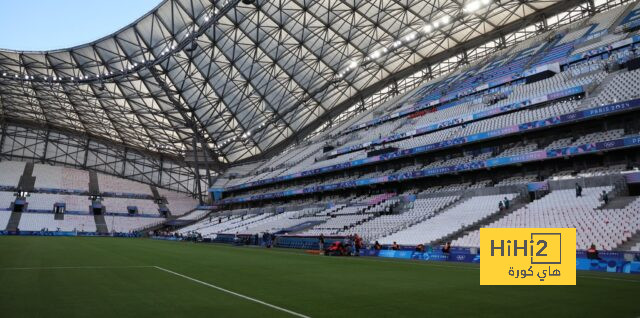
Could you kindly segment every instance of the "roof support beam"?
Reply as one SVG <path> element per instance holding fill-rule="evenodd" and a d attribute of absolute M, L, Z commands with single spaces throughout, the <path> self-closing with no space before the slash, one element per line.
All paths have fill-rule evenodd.
<path fill-rule="evenodd" d="M 384 80 L 378 82 L 373 84 L 347 99 L 334 107 L 328 112 L 319 117 L 298 132 L 299 136 L 298 138 L 301 139 L 313 132 L 325 122 L 337 116 L 349 108 L 361 99 L 365 99 L 388 85 L 394 81 L 408 76 L 431 65 L 447 59 L 448 57 L 456 55 L 478 46 L 491 40 L 497 39 L 502 37 L 506 34 L 519 30 L 533 23 L 538 22 L 541 16 L 552 16 L 558 13 L 571 9 L 589 0 L 564 0 L 532 14 L 523 19 L 518 20 L 478 37 L 469 40 L 449 50 L 438 53 L 395 73 Z M 296 137 L 291 136 L 268 150 L 257 157 L 259 158 L 267 158 L 280 152 L 296 141 Z"/>

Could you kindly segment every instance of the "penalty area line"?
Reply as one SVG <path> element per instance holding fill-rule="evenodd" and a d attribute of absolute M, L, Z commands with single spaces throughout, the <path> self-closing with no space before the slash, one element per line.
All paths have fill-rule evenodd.
<path fill-rule="evenodd" d="M 280 311 L 285 312 L 294 316 L 305 318 L 311 318 L 311 317 L 268 303 L 245 295 L 237 293 L 215 285 L 196 279 L 192 277 L 169 270 L 158 266 L 153 266 L 157 269 L 165 272 L 200 284 L 235 296 L 269 307 Z"/>

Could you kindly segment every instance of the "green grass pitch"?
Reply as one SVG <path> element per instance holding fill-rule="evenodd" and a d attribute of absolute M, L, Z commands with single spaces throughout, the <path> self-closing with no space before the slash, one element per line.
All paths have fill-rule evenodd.
<path fill-rule="evenodd" d="M 374 258 L 341 258 L 310 255 L 295 250 L 246 248 L 222 245 L 115 238 L 25 237 L 0 237 L 0 317 L 296 317 L 288 311 L 311 317 L 601 317 L 640 317 L 640 276 L 586 272 L 578 272 L 577 286 L 480 286 L 478 265 L 437 262 L 404 261 Z M 153 266 L 164 268 L 182 276 L 158 269 Z M 211 286 L 227 289 L 222 291 Z"/>

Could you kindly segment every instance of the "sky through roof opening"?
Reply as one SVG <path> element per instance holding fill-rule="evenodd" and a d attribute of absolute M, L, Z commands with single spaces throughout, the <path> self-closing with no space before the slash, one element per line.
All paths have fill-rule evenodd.
<path fill-rule="evenodd" d="M 57 0 L 53 1 L 33 0 L 13 0 L 9 1 L 0 1 L 0 28 L 4 30 L 0 38 L 0 48 L 4 49 L 24 51 L 39 51 L 69 48 L 91 42 L 113 33 L 135 21 L 157 6 L 163 0 Z"/>

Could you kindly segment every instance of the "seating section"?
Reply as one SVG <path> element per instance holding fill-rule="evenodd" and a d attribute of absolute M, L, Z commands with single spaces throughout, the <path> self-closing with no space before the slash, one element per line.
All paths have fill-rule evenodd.
<path fill-rule="evenodd" d="M 171 212 L 172 216 L 179 216 L 191 211 L 197 208 L 198 204 L 197 200 L 184 194 L 176 192 L 163 189 L 158 189 L 159 194 L 164 197 L 168 200 L 167 206 Z"/>
<path fill-rule="evenodd" d="M 55 203 L 65 203 L 66 211 L 89 213 L 91 202 L 89 201 L 87 196 L 68 195 L 39 193 L 31 193 L 27 198 L 28 210 L 34 210 L 52 212 Z"/>
<path fill-rule="evenodd" d="M 64 220 L 54 220 L 54 213 L 22 213 L 18 228 L 22 231 L 39 231 L 43 230 L 50 231 L 67 231 L 90 232 L 96 232 L 96 227 L 93 215 L 79 215 L 67 214 L 64 216 Z"/>
<path fill-rule="evenodd" d="M 153 200 L 145 199 L 114 198 L 110 197 L 103 197 L 102 203 L 108 213 L 128 213 L 128 206 L 137 206 L 139 214 L 159 215 L 159 207 Z"/>
<path fill-rule="evenodd" d="M 245 225 L 244 229 L 239 229 L 239 234 L 255 234 L 267 232 L 272 233 L 291 228 L 304 223 L 314 221 L 321 221 L 326 220 L 326 217 L 310 216 L 304 216 L 312 213 L 318 209 L 305 209 L 298 211 L 287 212 L 279 214 Z"/>
<path fill-rule="evenodd" d="M 547 136 L 540 132 L 566 115 L 590 108 L 640 97 L 640 70 L 627 70 L 625 62 L 640 55 L 634 34 L 614 31 L 615 23 L 628 6 L 622 5 L 577 23 L 534 37 L 456 70 L 444 77 L 432 80 L 390 102 L 352 117 L 330 131 L 318 135 L 271 159 L 232 168 L 215 186 L 227 187 L 314 170 L 366 158 L 372 150 L 393 147 L 402 150 L 419 147 L 426 149 L 448 147 L 418 156 L 413 160 L 401 159 L 382 164 L 345 169 L 338 173 L 317 175 L 277 182 L 227 193 L 225 197 L 243 197 L 333 184 L 367 178 L 405 174 L 424 169 L 435 169 L 503 157 L 490 163 L 499 166 L 513 158 L 554 149 L 595 143 L 637 135 L 639 128 L 624 124 L 571 126 L 557 130 L 558 136 Z M 304 235 L 360 235 L 368 242 L 378 240 L 385 245 L 395 242 L 408 245 L 427 243 L 462 234 L 471 226 L 500 216 L 498 203 L 506 197 L 513 201 L 530 183 L 547 179 L 589 178 L 620 173 L 634 164 L 581 163 L 572 168 L 568 165 L 551 169 L 545 163 L 534 169 L 519 169 L 507 175 L 498 168 L 495 178 L 478 169 L 480 180 L 448 175 L 444 178 L 456 178 L 460 182 L 428 187 L 418 180 L 419 187 L 402 195 L 387 193 L 372 196 L 292 197 L 281 200 L 279 204 L 324 204 L 329 207 L 312 214 L 296 215 L 292 212 L 274 213 L 277 203 L 265 204 L 263 212 L 258 209 L 229 211 L 236 216 L 201 221 L 182 230 L 201 232 L 211 236 L 218 234 L 250 234 L 281 229 L 307 221 L 319 224 L 295 234 Z M 588 240 L 611 250 L 636 232 L 634 204 L 622 210 L 593 210 L 600 205 L 596 192 L 604 189 L 586 189 L 583 198 L 571 198 L 572 190 L 556 190 L 521 209 L 500 218 L 498 222 L 520 215 L 526 216 L 508 224 L 531 226 L 559 224 L 580 226 L 578 248 L 584 249 Z M 538 132 L 522 134 L 521 138 L 487 140 L 508 133 L 515 133 L 525 129 Z M 488 187 L 502 187 L 512 193 L 504 195 L 482 195 Z M 587 226 L 588 222 L 610 224 L 593 230 Z M 537 207 L 557 196 L 560 203 Z M 549 73 L 528 77 L 545 66 Z M 338 151 L 323 153 L 322 146 L 331 146 Z M 629 41 L 608 46 L 624 38 Z M 575 215 L 585 215 L 579 221 Z"/>
<path fill-rule="evenodd" d="M 11 212 L 7 211 L 0 211 L 0 231 L 5 230 L 8 224 L 11 214 Z"/>
<path fill-rule="evenodd" d="M 89 171 L 45 164 L 34 164 L 33 176 L 35 176 L 35 192 L 30 192 L 26 198 L 28 215 L 25 219 L 25 224 L 29 229 L 38 231 L 44 228 L 54 231 L 59 228 L 64 231 L 81 230 L 93 232 L 95 227 L 92 215 L 85 216 L 92 221 L 87 223 L 83 214 L 91 214 L 88 192 L 89 188 Z M 106 208 L 107 213 L 128 214 L 127 206 L 137 206 L 139 214 L 146 216 L 159 216 L 159 206 L 151 198 L 153 194 L 149 185 L 98 173 L 98 180 L 102 194 L 109 192 L 107 196 L 103 196 L 103 204 Z M 0 191 L 0 210 L 8 210 L 16 198 L 12 189 L 17 187 L 25 166 L 25 162 L 13 161 L 0 161 L 0 186 L 9 187 L 6 191 Z M 198 201 L 186 195 L 172 191 L 160 189 L 160 194 L 167 198 L 169 208 L 176 217 L 197 209 Z M 163 222 L 164 218 L 135 218 L 127 217 L 123 219 L 115 219 L 116 230 L 126 232 L 155 223 Z M 63 220 L 53 220 L 53 209 L 55 203 L 64 203 L 66 207 L 66 214 Z M 150 199 L 140 199 L 139 196 L 146 196 Z M 128 221 L 133 223 L 127 226 Z"/>
<path fill-rule="evenodd" d="M 599 199 L 602 191 L 610 192 L 613 187 L 596 187 L 592 188 L 584 188 L 581 197 L 577 197 L 574 189 L 553 191 L 549 194 L 502 218 L 487 226 L 493 228 L 576 228 L 576 249 L 586 249 L 592 244 L 603 250 L 611 250 L 625 241 L 640 230 L 640 199 L 637 199 L 623 209 L 596 209 L 603 204 Z M 479 247 L 479 231 L 474 231 L 452 243 L 456 246 L 462 246 Z"/>
<path fill-rule="evenodd" d="M 66 211 L 79 211 L 83 212 L 90 211 L 91 202 L 87 196 L 79 196 L 72 195 L 68 196 L 61 196 L 62 202 L 66 203 Z"/>
<path fill-rule="evenodd" d="M 86 171 L 64 167 L 41 164 L 35 164 L 33 174 L 36 178 L 35 185 L 36 188 L 63 189 L 68 190 L 73 190 L 88 191 L 89 187 L 89 173 Z"/>
<path fill-rule="evenodd" d="M 514 47 L 497 52 L 482 60 L 460 68 L 446 76 L 429 81 L 416 89 L 377 108 L 365 111 L 332 130 L 294 147 L 280 155 L 262 162 L 233 168 L 229 173 L 233 178 L 221 178 L 221 186 L 227 187 L 333 165 L 364 158 L 371 148 L 369 143 L 396 134 L 412 132 L 421 127 L 449 123 L 435 131 L 403 140 L 389 141 L 386 145 L 405 149 L 443 142 L 480 133 L 484 133 L 554 117 L 583 109 L 638 97 L 640 70 L 626 71 L 623 63 L 639 55 L 638 49 L 628 41 L 615 48 L 609 45 L 624 39 L 633 40 L 630 33 L 613 32 L 611 28 L 628 6 L 621 5 L 574 24 L 523 41 Z M 560 63 L 560 72 L 550 77 L 528 84 L 524 78 L 529 70 L 542 65 L 548 65 L 554 70 L 554 63 Z M 581 85 L 588 93 L 587 98 L 570 100 L 554 93 Z M 502 150 L 502 155 L 518 155 L 544 148 L 533 144 L 526 144 Z M 329 158 L 320 150 L 326 143 L 348 153 Z M 527 106 L 508 114 L 501 114 L 501 107 L 515 104 Z M 566 56 L 586 53 L 591 55 L 567 60 Z M 457 163 L 466 163 L 474 157 L 459 157 Z M 423 167 L 439 167 L 439 163 L 431 163 Z M 563 143 L 559 141 L 549 146 L 559 147 Z M 485 115 L 477 120 L 475 115 L 481 112 Z M 471 117 L 476 121 L 462 123 Z M 399 116 L 395 115 L 400 111 L 408 111 Z M 413 171 L 422 167 L 399 171 Z"/>
<path fill-rule="evenodd" d="M 6 192 L 2 191 L 1 193 L 0 191 L 0 210 L 3 209 L 9 209 L 11 205 L 15 200 L 17 198 L 13 195 L 16 193 L 10 192 Z"/>
<path fill-rule="evenodd" d="M 609 29 L 615 22 L 620 15 L 624 12 L 627 6 L 620 6 L 615 8 L 599 13 L 592 17 L 589 22 L 590 25 L 596 25 L 596 26 L 591 33 Z"/>
<path fill-rule="evenodd" d="M 211 219 L 211 220 L 206 219 L 187 227 L 178 230 L 177 233 L 182 234 L 186 234 L 192 232 L 200 233 L 204 237 L 211 237 L 220 233 L 230 233 L 234 234 L 241 230 L 246 230 L 248 225 L 273 216 L 273 213 L 263 213 L 261 214 L 239 215 L 235 215 L 224 218 L 220 217 Z"/>
<path fill-rule="evenodd" d="M 148 217 L 122 216 L 105 215 L 105 221 L 106 225 L 109 232 L 130 233 L 142 230 L 149 227 L 161 224 L 166 220 L 164 218 Z"/>
<path fill-rule="evenodd" d="M 536 175 L 527 175 L 523 176 L 515 176 L 504 179 L 497 183 L 495 186 L 499 187 L 501 186 L 518 185 L 525 184 L 536 181 L 537 177 Z"/>
<path fill-rule="evenodd" d="M 619 173 L 624 171 L 627 170 L 627 166 L 623 164 L 619 165 L 614 165 L 606 167 L 598 167 L 590 168 L 586 169 L 578 174 L 578 177 L 582 177 L 603 176 L 610 175 Z"/>
<path fill-rule="evenodd" d="M 443 211 L 435 216 L 401 231 L 379 239 L 380 244 L 391 244 L 394 242 L 399 242 L 403 244 L 415 245 L 428 243 L 452 234 L 466 226 L 469 226 L 482 219 L 498 212 L 498 202 L 505 197 L 512 200 L 517 194 L 506 194 L 504 195 L 497 195 L 472 197 Z"/>
<path fill-rule="evenodd" d="M 267 232 L 272 233 L 287 229 L 307 222 L 327 220 L 328 216 L 314 216 L 321 209 L 315 208 L 305 208 L 303 209 L 279 213 L 241 214 L 249 211 L 238 210 L 230 211 L 236 215 L 220 217 L 214 217 L 206 218 L 196 223 L 181 229 L 176 232 L 180 234 L 187 234 L 191 232 L 195 232 L 199 233 L 204 237 L 212 237 L 218 234 L 257 234 Z"/>
<path fill-rule="evenodd" d="M 580 100 L 564 101 L 550 104 L 543 107 L 535 107 L 471 123 L 464 126 L 445 129 L 399 141 L 393 142 L 387 145 L 405 149 L 436 143 L 442 141 L 500 129 L 520 124 L 549 118 L 576 111 L 580 108 Z M 564 89 L 581 85 L 599 84 L 606 76 L 605 71 L 600 71 L 574 79 L 570 74 L 562 73 L 547 79 L 526 85 L 516 85 L 508 98 L 490 107 L 494 110 L 504 106 Z M 418 120 L 403 121 L 402 129 L 396 133 L 409 131 L 421 125 L 450 120 L 464 115 L 469 116 L 487 107 L 484 103 L 476 104 L 463 103 L 455 106 L 421 116 Z M 330 166 L 367 157 L 366 151 L 360 150 L 329 159 L 317 161 L 308 165 L 300 164 L 292 168 L 278 171 L 277 175 L 283 175 Z M 391 134 L 395 128 L 390 128 L 385 125 L 398 124 L 395 120 L 394 122 L 381 124 L 383 128 L 376 128 L 371 133 L 367 130 L 359 132 L 360 138 L 354 140 L 348 145 L 354 145 L 377 139 L 382 135 L 377 132 L 381 129 L 387 132 L 385 136 Z M 261 175 L 252 177 L 250 181 L 259 180 L 274 176 Z M 526 147 L 513 154 L 519 154 L 532 150 Z M 249 179 L 237 180 L 232 184 L 241 184 Z"/>
<path fill-rule="evenodd" d="M 208 210 L 197 210 L 190 213 L 182 216 L 178 218 L 179 220 L 192 221 L 200 219 L 209 213 L 211 212 Z"/>
<path fill-rule="evenodd" d="M 432 216 L 438 211 L 444 207 L 458 200 L 460 196 L 447 196 L 422 199 L 417 199 L 413 204 L 413 206 L 404 213 L 380 216 L 346 230 L 340 231 L 336 234 L 341 235 L 350 235 L 357 234 L 361 236 L 365 241 L 369 242 L 379 238 L 401 230 Z"/>
<path fill-rule="evenodd" d="M 611 75 L 610 79 L 605 83 L 601 92 L 595 97 L 590 105 L 593 107 L 613 103 L 639 97 L 640 95 L 640 84 L 637 79 L 640 77 L 640 69 L 629 71 L 623 70 Z"/>
<path fill-rule="evenodd" d="M 516 200 L 529 183 L 546 179 L 591 178 L 619 173 L 634 165 L 610 161 L 612 152 L 599 154 L 601 162 L 570 165 L 560 163 L 550 171 L 545 163 L 534 169 L 516 167 L 523 161 L 502 158 L 485 165 L 474 163 L 500 157 L 524 156 L 533 152 L 601 142 L 636 135 L 640 129 L 630 122 L 594 125 L 590 115 L 568 117 L 564 115 L 603 105 L 640 98 L 640 70 L 628 70 L 625 62 L 640 56 L 636 35 L 616 28 L 616 22 L 628 5 L 621 6 L 553 31 L 536 36 L 457 69 L 445 76 L 427 82 L 405 94 L 350 118 L 265 160 L 234 166 L 218 177 L 212 186 L 226 188 L 288 175 L 295 178 L 225 194 L 226 197 L 241 197 L 397 174 L 399 180 L 414 171 L 469 164 L 478 174 L 468 178 L 466 172 L 452 177 L 451 170 L 442 169 L 447 175 L 430 186 L 431 177 L 418 180 L 415 185 L 385 179 L 386 185 L 371 185 L 372 195 L 341 193 L 289 197 L 258 207 L 252 203 L 217 213 L 199 207 L 198 200 L 185 194 L 158 188 L 172 214 L 189 226 L 176 230 L 177 235 L 198 233 L 207 239 L 222 234 L 245 234 L 275 233 L 295 229 L 297 235 L 361 235 L 365 241 L 409 245 L 426 244 L 447 238 L 458 237 L 452 245 L 474 247 L 479 245 L 478 222 L 492 222 L 486 227 L 575 227 L 577 231 L 577 249 L 583 249 L 593 243 L 603 250 L 612 250 L 636 235 L 640 229 L 640 198 L 622 209 L 601 209 L 600 193 L 613 191 L 613 186 L 585 188 L 582 197 L 576 197 L 573 189 L 555 190 L 513 212 L 499 214 L 499 204 L 504 198 Z M 28 211 L 23 213 L 19 226 L 21 230 L 78 231 L 96 232 L 94 217 L 89 214 L 89 175 L 87 171 L 35 163 L 36 190 L 27 197 Z M 99 173 L 98 181 L 106 209 L 105 222 L 109 231 L 128 233 L 164 223 L 149 185 Z M 14 192 L 25 166 L 25 162 L 1 161 L 0 168 L 0 229 L 6 228 L 10 213 L 6 211 L 15 199 Z M 338 172 L 326 173 L 322 168 L 368 158 L 368 152 L 394 146 L 404 154 L 414 154 L 406 149 L 421 147 L 426 150 L 413 158 L 398 158 L 381 164 L 363 160 Z M 50 212 L 56 202 L 65 202 L 68 211 L 63 220 L 56 220 Z M 563 118 L 586 119 L 587 125 L 565 124 Z M 545 136 L 547 125 L 565 125 L 555 130 L 557 136 Z M 139 215 L 129 217 L 127 206 L 137 206 Z M 491 186 L 509 194 L 486 195 L 497 192 Z M 336 149 L 325 154 L 324 147 Z M 630 249 L 640 250 L 639 243 Z M 315 170 L 312 175 L 301 172 Z"/>
<path fill-rule="evenodd" d="M 0 161 L 0 186 L 17 186 L 19 182 L 25 166 L 25 162 L 5 161 Z"/>
<path fill-rule="evenodd" d="M 99 186 L 101 192 L 126 193 L 132 193 L 139 194 L 152 195 L 150 186 L 142 183 L 112 176 L 104 174 L 97 173 Z"/>
<path fill-rule="evenodd" d="M 624 34 L 612 34 L 608 35 L 605 35 L 599 38 L 598 41 L 580 47 L 576 49 L 571 53 L 578 54 L 583 53 L 602 47 L 604 47 L 610 44 L 619 41 L 627 36 Z"/>
<path fill-rule="evenodd" d="M 302 232 L 298 235 L 331 235 L 336 234 L 339 232 L 357 224 L 360 224 L 364 221 L 372 218 L 372 215 L 362 214 L 357 215 L 350 215 L 336 216 L 329 219 L 325 222 L 314 227 L 308 230 Z"/>

